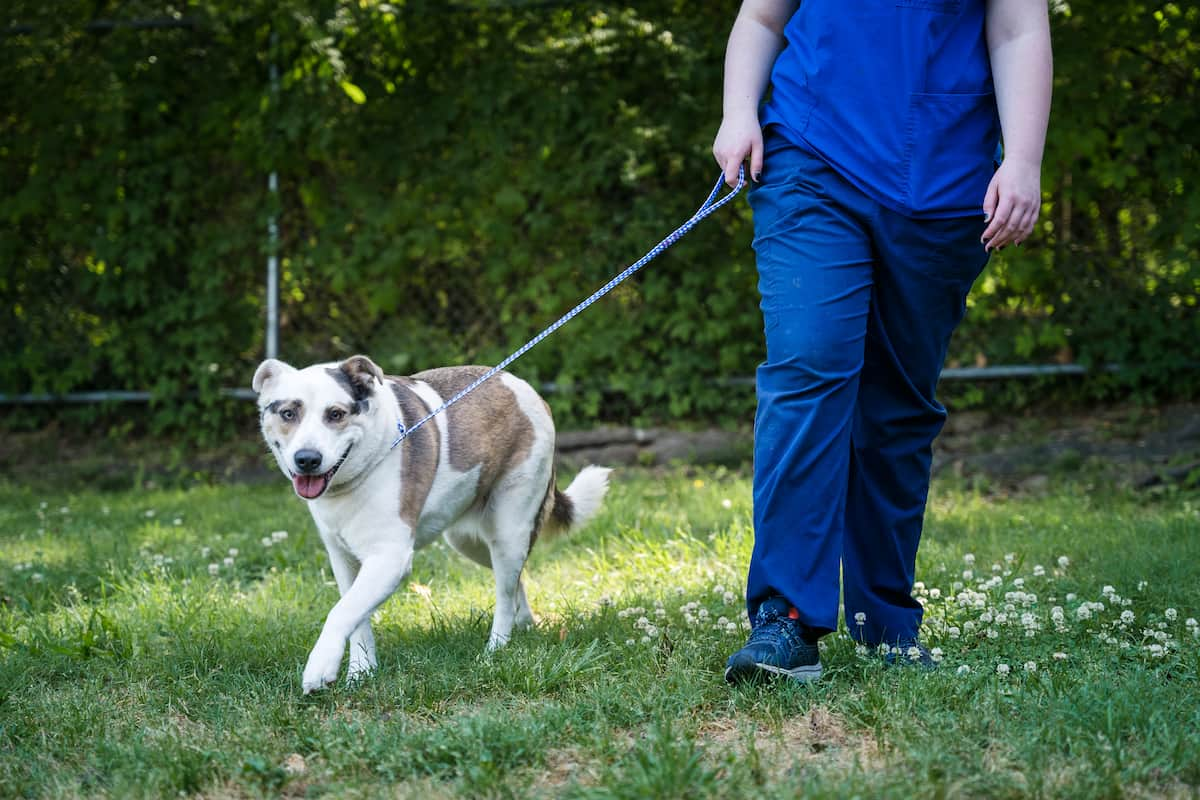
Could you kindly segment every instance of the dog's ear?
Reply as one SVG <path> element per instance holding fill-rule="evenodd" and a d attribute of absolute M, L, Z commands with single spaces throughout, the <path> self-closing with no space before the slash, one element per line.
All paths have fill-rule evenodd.
<path fill-rule="evenodd" d="M 382 371 L 369 357 L 362 355 L 355 355 L 341 362 L 338 368 L 350 385 L 352 397 L 357 401 L 362 400 L 374 393 L 376 383 L 382 384 L 384 380 L 384 375 Z"/>
<path fill-rule="evenodd" d="M 276 359 L 267 359 L 260 364 L 255 373 L 252 380 L 252 388 L 257 393 L 261 393 L 266 385 L 284 373 L 296 371 L 289 365 Z"/>

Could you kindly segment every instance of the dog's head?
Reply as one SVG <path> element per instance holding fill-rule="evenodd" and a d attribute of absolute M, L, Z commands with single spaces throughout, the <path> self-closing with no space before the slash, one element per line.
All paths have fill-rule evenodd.
<path fill-rule="evenodd" d="M 300 497 L 310 500 L 318 498 L 331 487 L 351 480 L 371 463 L 371 456 L 380 446 L 377 392 L 383 385 L 384 374 L 372 360 L 360 354 L 335 364 L 319 364 L 298 370 L 276 359 L 269 359 L 260 364 L 253 377 L 252 386 L 258 395 L 262 434 L 281 469 L 291 480 L 295 491 Z"/>

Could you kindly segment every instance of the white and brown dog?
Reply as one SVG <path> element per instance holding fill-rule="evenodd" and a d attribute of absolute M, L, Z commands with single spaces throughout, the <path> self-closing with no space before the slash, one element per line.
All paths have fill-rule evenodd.
<path fill-rule="evenodd" d="M 596 512 L 607 490 L 608 468 L 586 467 L 563 493 L 556 488 L 554 464 L 555 430 L 549 408 L 531 386 L 507 372 L 498 374 L 392 447 L 400 422 L 408 427 L 479 377 L 484 367 L 443 367 L 407 377 L 388 377 L 365 355 L 298 370 L 274 358 L 263 362 L 253 376 L 265 441 L 297 494 L 306 501 L 324 542 L 341 596 L 329 614 L 305 667 L 301 684 L 306 694 L 335 681 L 349 640 L 349 679 L 375 668 L 377 662 L 370 616 L 410 572 L 413 554 L 441 534 L 460 553 L 494 571 L 495 609 L 487 650 L 506 644 L 515 626 L 531 626 L 533 618 L 520 577 L 532 545 L 542 531 L 579 527 Z"/>

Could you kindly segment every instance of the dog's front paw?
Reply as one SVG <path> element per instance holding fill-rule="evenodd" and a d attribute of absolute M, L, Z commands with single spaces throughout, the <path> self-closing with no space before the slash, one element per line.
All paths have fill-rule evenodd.
<path fill-rule="evenodd" d="M 318 641 L 308 659 L 302 678 L 302 687 L 304 695 L 322 689 L 336 681 L 340 668 L 344 648 L 330 646 Z"/>

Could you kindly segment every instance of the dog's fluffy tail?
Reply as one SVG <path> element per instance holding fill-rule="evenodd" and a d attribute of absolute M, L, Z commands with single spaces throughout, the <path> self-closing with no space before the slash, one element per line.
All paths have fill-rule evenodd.
<path fill-rule="evenodd" d="M 554 501 L 550 514 L 551 526 L 562 532 L 580 527 L 593 517 L 598 510 L 608 489 L 608 479 L 611 469 L 592 465 L 581 470 L 565 491 L 553 490 Z"/>

